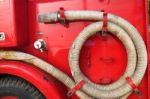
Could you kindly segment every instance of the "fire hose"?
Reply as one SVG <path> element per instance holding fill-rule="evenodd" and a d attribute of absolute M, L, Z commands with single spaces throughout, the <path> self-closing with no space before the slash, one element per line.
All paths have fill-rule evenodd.
<path fill-rule="evenodd" d="M 86 20 L 90 20 L 99 21 L 94 23 L 93 23 L 88 26 L 81 31 L 73 43 L 70 49 L 69 54 L 69 61 L 70 67 L 74 81 L 68 76 L 58 69 L 56 68 L 52 65 L 36 57 L 22 52 L 12 51 L 1 51 L 0 53 L 0 57 L 1 59 L 12 60 L 17 60 L 26 62 L 34 65 L 43 70 L 47 72 L 57 79 L 63 83 L 71 89 L 83 80 L 86 82 L 82 87 L 81 89 L 76 91 L 77 96 L 78 96 L 82 99 L 89 99 L 93 97 L 95 98 L 104 99 L 111 99 L 115 98 L 119 99 L 125 96 L 127 97 L 132 91 L 132 87 L 130 85 L 126 80 L 126 77 L 130 77 L 133 82 L 137 87 L 139 85 L 145 73 L 147 66 L 147 53 L 145 45 L 143 40 L 136 28 L 128 22 L 122 18 L 114 15 L 112 14 L 108 14 L 108 23 L 107 30 L 114 35 L 120 39 L 126 49 L 128 61 L 127 63 L 127 67 L 125 72 L 120 79 L 113 83 L 108 85 L 102 85 L 96 84 L 92 82 L 84 75 L 80 69 L 79 62 L 79 58 L 81 49 L 85 41 L 91 36 L 96 34 L 97 32 L 102 31 L 103 23 L 103 12 L 95 11 L 66 11 L 64 12 L 65 20 L 67 21 Z M 57 22 L 61 21 L 61 17 L 60 13 L 56 12 L 51 12 L 53 13 L 41 14 L 40 14 L 38 18 L 39 22 Z"/>

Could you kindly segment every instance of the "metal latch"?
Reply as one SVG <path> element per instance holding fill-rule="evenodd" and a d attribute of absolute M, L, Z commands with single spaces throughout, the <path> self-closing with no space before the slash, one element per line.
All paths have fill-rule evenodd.
<path fill-rule="evenodd" d="M 40 50 L 42 53 L 46 47 L 46 43 L 43 39 L 39 39 L 35 41 L 34 44 L 35 49 Z"/>
<path fill-rule="evenodd" d="M 5 39 L 5 33 L 4 32 L 0 32 L 0 41 L 4 41 Z"/>

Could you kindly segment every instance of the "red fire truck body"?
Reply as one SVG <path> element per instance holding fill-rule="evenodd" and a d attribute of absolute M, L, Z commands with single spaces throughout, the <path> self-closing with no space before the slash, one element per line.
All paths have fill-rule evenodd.
<path fill-rule="evenodd" d="M 71 10 L 76 11 L 78 10 L 106 12 L 121 17 L 127 21 L 131 24 L 137 29 L 144 41 L 147 49 L 148 57 L 149 57 L 149 45 L 148 20 L 148 0 L 0 0 L 0 47 L 1 51 L 15 51 L 27 53 L 31 55 L 35 56 L 43 60 L 57 68 L 73 79 L 72 73 L 69 66 L 70 65 L 68 59 L 69 55 L 69 51 L 74 41 L 81 31 L 96 20 L 85 21 L 81 20 L 77 21 L 68 21 L 65 23 L 67 26 L 64 25 L 59 22 L 46 23 L 40 23 L 38 19 L 39 14 L 43 14 L 47 13 L 60 11 L 60 7 L 64 9 L 63 11 L 67 11 Z M 124 73 L 126 69 L 128 59 L 127 58 L 127 53 L 125 48 L 121 41 L 117 37 L 110 33 L 106 33 L 105 36 L 101 35 L 98 33 L 87 40 L 84 44 L 80 53 L 80 68 L 84 75 L 91 81 L 97 84 L 104 85 L 113 83 L 119 79 Z M 13 78 L 22 80 L 33 86 L 41 95 L 47 99 L 80 99 L 74 92 L 71 96 L 66 95 L 70 89 L 63 84 L 57 79 L 45 71 L 38 68 L 32 64 L 28 63 L 18 60 L 4 59 L 0 57 L 0 79 L 1 79 L 0 83 L 4 83 L 2 80 L 9 79 Z M 143 95 L 141 96 L 136 94 L 133 87 L 132 93 L 127 99 L 150 99 L 150 92 L 149 59 L 148 60 L 147 69 L 145 74 L 140 83 L 137 87 Z M 3 96 L 0 91 L 1 99 L 18 99 L 18 95 L 11 94 L 7 94 Z M 41 40 L 42 44 L 44 41 L 44 48 L 39 50 L 36 47 L 35 43 Z M 7 57 L 11 57 L 8 52 Z M 45 99 L 43 98 L 36 98 L 39 99 Z M 78 86 L 78 84 L 75 85 Z"/>

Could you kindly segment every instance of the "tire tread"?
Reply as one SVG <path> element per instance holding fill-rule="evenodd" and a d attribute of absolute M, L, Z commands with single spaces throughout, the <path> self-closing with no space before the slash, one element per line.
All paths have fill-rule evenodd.
<path fill-rule="evenodd" d="M 15 77 L 3 77 L 5 78 L 1 78 L 0 81 L 0 88 L 8 88 L 6 87 L 17 88 L 22 89 L 29 93 L 33 98 L 34 96 L 34 99 L 47 99 L 45 98 L 44 97 L 41 93 L 41 92 L 38 91 L 34 86 L 30 84 L 26 81 L 22 79 Z"/>

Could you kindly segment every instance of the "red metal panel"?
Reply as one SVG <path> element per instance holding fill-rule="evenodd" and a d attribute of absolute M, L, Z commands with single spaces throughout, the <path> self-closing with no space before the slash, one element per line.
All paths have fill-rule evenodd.
<path fill-rule="evenodd" d="M 91 80 L 97 83 L 105 84 L 114 82 L 115 81 L 124 73 L 126 66 L 127 60 L 126 53 L 125 49 L 122 44 L 117 38 L 110 34 L 109 34 L 105 37 L 103 37 L 99 35 L 92 37 L 87 41 L 82 49 L 81 55 L 80 58 L 80 66 L 85 75 Z M 145 1 L 141 0 L 96 0 L 73 0 L 50 2 L 43 3 L 39 0 L 40 1 L 34 2 L 35 9 L 36 7 L 36 14 L 41 13 L 49 12 L 58 11 L 60 7 L 64 7 L 66 11 L 67 10 L 97 10 L 95 11 L 105 10 L 106 12 L 114 14 L 124 18 L 136 27 L 145 41 L 146 45 L 147 44 L 148 34 L 147 29 L 148 24 L 146 23 L 147 19 L 147 13 L 144 12 L 147 10 L 147 5 L 145 4 L 146 0 Z M 34 22 L 37 24 L 34 32 L 44 32 L 44 36 L 37 36 L 35 35 L 35 37 L 42 38 L 48 38 L 47 42 L 48 46 L 48 58 L 49 62 L 70 75 L 70 71 L 68 63 L 68 51 L 71 45 L 78 34 L 83 28 L 89 24 L 91 23 L 87 22 L 73 22 L 69 23 L 69 27 L 68 28 L 64 27 L 60 24 L 38 24 L 36 20 Z M 142 82 L 138 88 L 142 91 L 143 95 L 140 99 L 147 99 L 148 97 L 147 80 L 147 75 L 146 74 Z M 136 94 L 132 94 L 129 99 L 137 99 L 139 98 Z M 29 33 L 33 36 L 35 34 Z"/>
<path fill-rule="evenodd" d="M 69 27 L 65 27 L 58 23 L 56 24 L 42 24 L 37 22 L 37 17 L 38 13 L 42 13 L 49 12 L 58 11 L 60 7 L 64 7 L 66 11 L 67 10 L 95 10 L 97 11 L 104 10 L 109 13 L 111 13 L 124 18 L 136 27 L 140 33 L 144 40 L 148 48 L 149 35 L 148 34 L 148 25 L 147 0 L 28 0 L 28 15 L 29 41 L 29 46 L 25 46 L 17 48 L 17 50 L 26 52 L 32 54 L 41 58 L 47 61 L 55 66 L 64 72 L 71 76 L 71 74 L 68 62 L 68 53 L 69 49 L 77 35 L 82 31 L 84 27 L 92 22 L 73 22 L 69 23 Z M 114 36 L 110 34 L 108 34 L 104 37 L 98 34 L 87 40 L 82 49 L 80 59 L 80 66 L 85 75 L 91 80 L 96 83 L 105 84 L 111 83 L 117 80 L 124 72 L 126 67 L 127 61 L 127 57 L 125 49 L 121 42 Z M 139 87 L 143 95 L 142 97 L 138 97 L 134 92 L 129 98 L 130 99 L 150 99 L 150 96 L 148 97 L 150 93 L 149 88 L 148 90 L 150 84 L 149 79 L 149 72 L 147 72 L 141 83 Z M 40 38 L 45 40 L 47 45 L 47 50 L 43 53 L 33 48 L 33 42 Z M 8 32 L 12 30 L 6 29 L 6 25 L 3 23 L 9 23 L 10 17 L 6 16 L 8 20 L 6 20 L 0 24 L 4 24 L 4 27 Z M 57 89 L 60 90 L 65 89 L 60 93 L 65 96 L 67 88 L 62 86 Z M 55 98 L 55 92 L 51 88 L 51 94 L 52 92 Z M 29 79 L 30 77 L 25 76 L 24 79 Z M 6 72 L 11 72 L 10 70 L 6 70 Z M 41 32 L 44 34 L 37 34 Z M 1 10 L 7 12 L 7 10 Z M 18 13 L 13 15 L 19 15 Z M 73 99 L 77 99 L 75 96 Z M 5 45 L 10 45 L 9 43 Z M 0 69 L 0 71 L 2 70 L 4 69 Z"/>
<path fill-rule="evenodd" d="M 27 44 L 27 36 L 28 32 L 27 25 L 27 16 L 28 18 L 27 11 L 27 1 L 25 0 L 1 0 L 0 3 L 0 32 L 4 32 L 5 36 L 5 39 L 4 40 L 0 40 L 0 47 L 10 47 L 20 45 Z"/>

